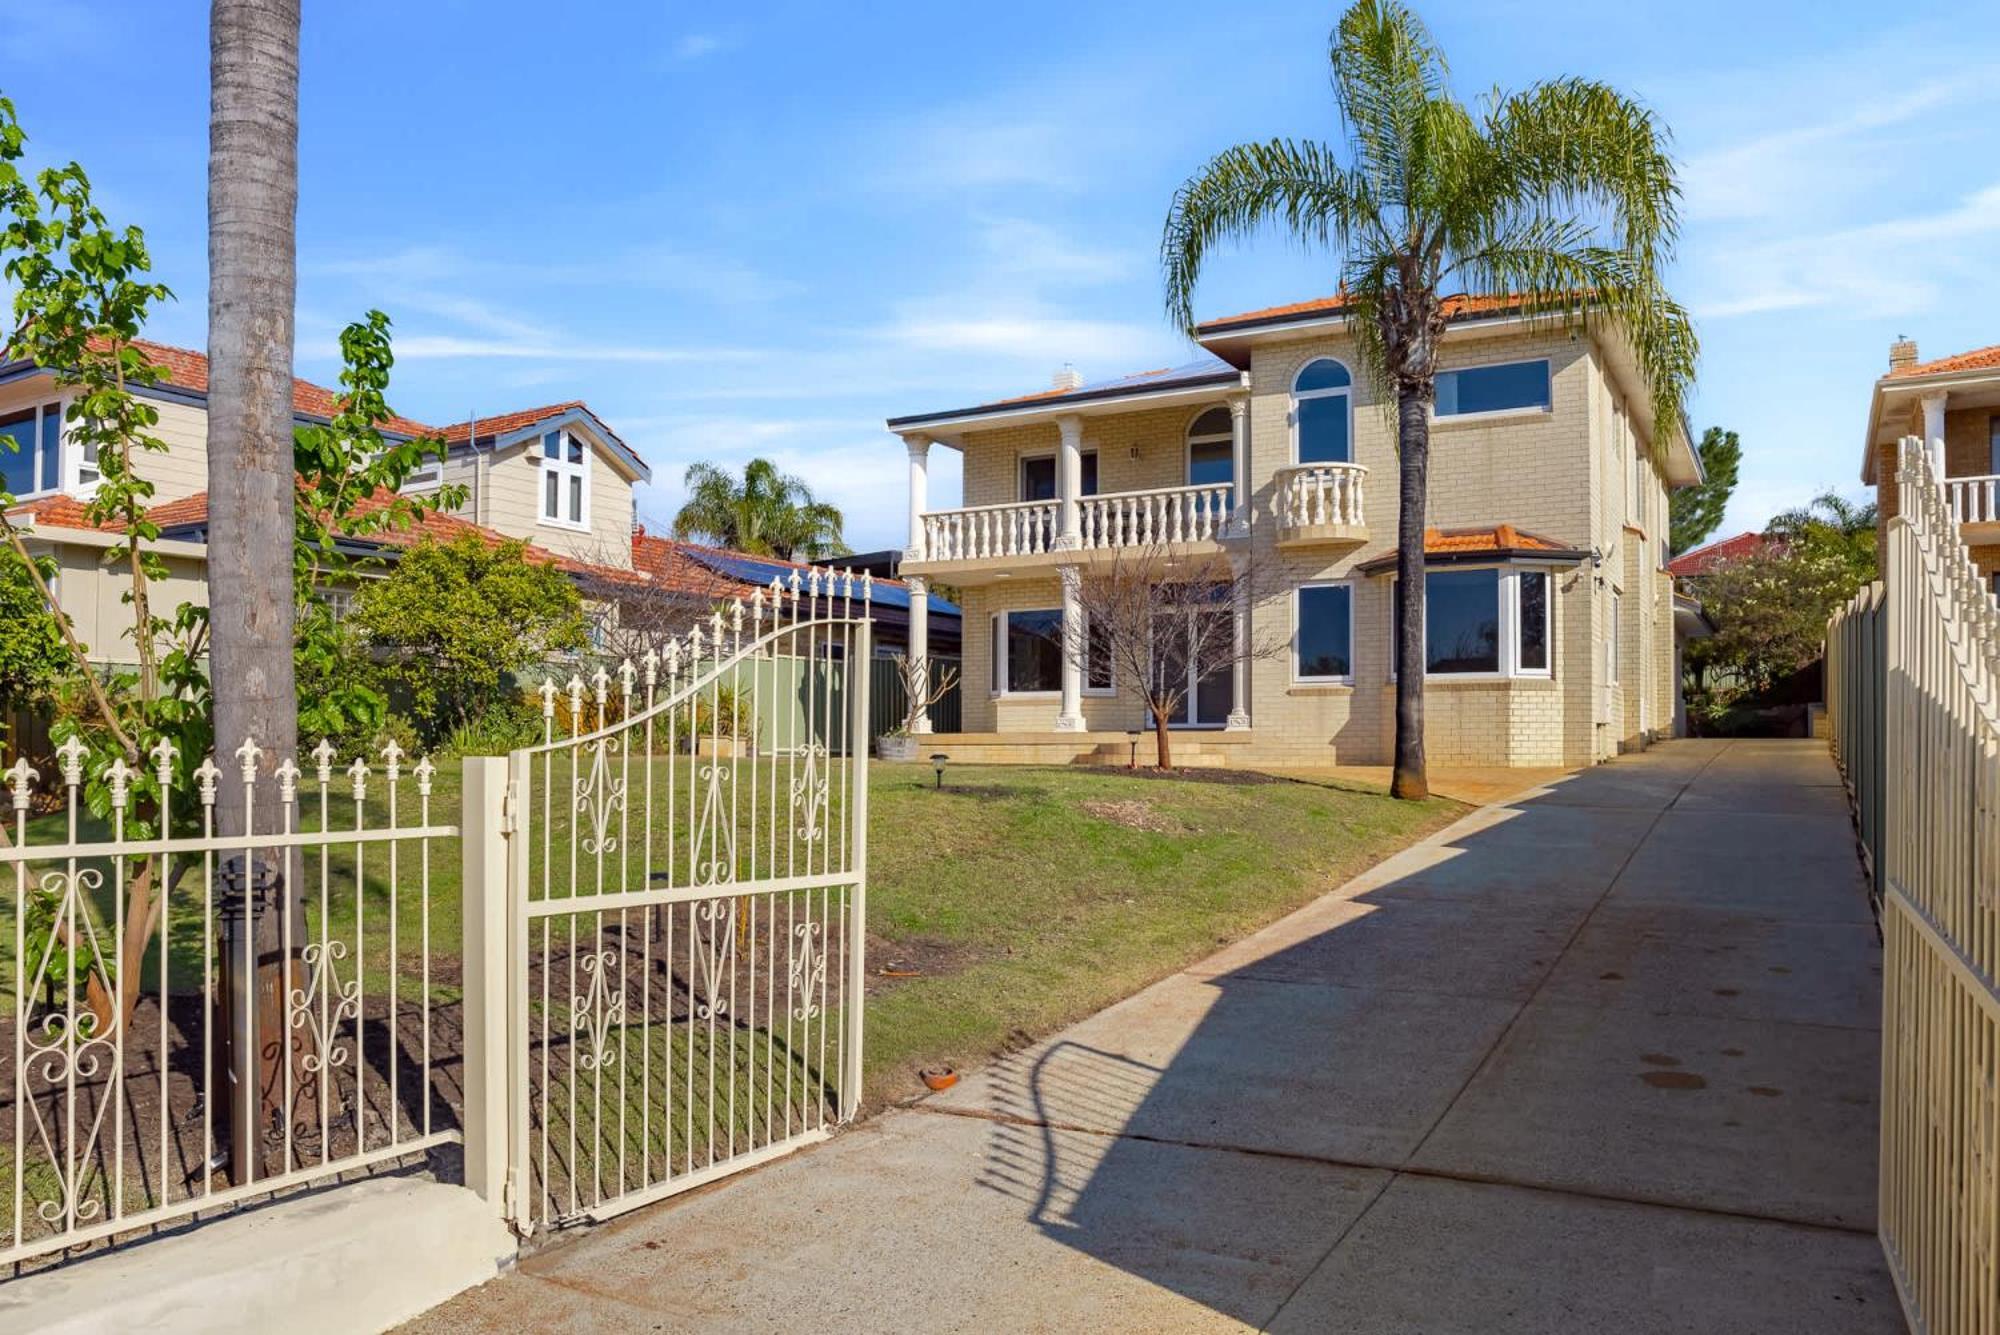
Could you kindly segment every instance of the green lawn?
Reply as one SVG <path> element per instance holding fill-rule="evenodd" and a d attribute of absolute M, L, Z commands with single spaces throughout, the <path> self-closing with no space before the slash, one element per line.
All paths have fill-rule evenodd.
<path fill-rule="evenodd" d="M 933 789 L 928 767 L 877 764 L 872 770 L 869 912 L 876 967 L 899 954 L 938 958 L 939 972 L 886 986 L 869 998 L 865 1055 L 870 1103 L 914 1093 L 918 1068 L 947 1061 L 963 1069 L 980 1064 L 1015 1035 L 1039 1036 L 1081 1018 L 1276 918 L 1464 811 L 1448 799 L 1408 805 L 1363 788 L 1287 781 L 1247 783 L 1137 777 L 1115 770 L 1004 767 L 956 769 L 942 791 Z"/>

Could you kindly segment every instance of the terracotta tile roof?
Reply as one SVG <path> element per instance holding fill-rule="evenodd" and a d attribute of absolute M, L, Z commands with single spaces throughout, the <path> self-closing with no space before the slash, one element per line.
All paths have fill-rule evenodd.
<path fill-rule="evenodd" d="M 580 399 L 492 416 L 482 416 L 475 421 L 481 438 L 505 434 L 533 424 L 587 406 Z M 441 429 L 439 433 L 448 444 L 458 444 L 470 440 L 474 423 L 469 421 L 451 424 Z"/>
<path fill-rule="evenodd" d="M 1350 299 L 1341 294 L 1243 312 L 1205 321 L 1196 328 L 1198 334 L 1223 326 L 1257 322 L 1276 321 L 1291 318 L 1335 314 L 1344 309 Z M 1518 303 L 1514 297 L 1457 295 L 1443 300 L 1446 319 L 1456 319 L 1506 310 Z"/>
<path fill-rule="evenodd" d="M 14 506 L 6 512 L 8 518 L 17 522 L 26 521 L 41 526 L 119 532 L 123 526 L 116 523 L 93 524 L 86 515 L 84 502 L 67 495 L 52 495 Z"/>
<path fill-rule="evenodd" d="M 1706 574 L 1717 567 L 1757 553 L 1763 549 L 1767 541 L 1763 534 L 1752 532 L 1745 532 L 1689 551 L 1674 558 L 1668 563 L 1667 569 L 1674 577 L 1692 577 Z"/>
<path fill-rule="evenodd" d="M 164 372 L 163 381 L 176 388 L 206 396 L 209 383 L 207 357 L 199 352 L 145 340 L 134 340 L 133 345 Z M 293 404 L 295 413 L 312 418 L 329 419 L 337 412 L 338 391 L 295 378 L 293 382 Z M 393 417 L 382 424 L 388 431 L 411 436 L 431 435 L 433 429 L 412 419 Z"/>
<path fill-rule="evenodd" d="M 1546 553 L 1550 556 L 1575 559 L 1585 555 L 1580 550 L 1548 537 L 1520 529 L 1508 522 L 1494 525 L 1446 529 L 1430 528 L 1425 531 L 1425 552 L 1427 557 L 1519 556 L 1523 554 Z M 1359 569 L 1372 573 L 1395 568 L 1398 555 L 1393 551 L 1365 563 Z"/>
<path fill-rule="evenodd" d="M 408 527 L 392 527 L 364 534 L 362 541 L 387 547 L 411 547 L 427 536 L 446 543 L 469 533 L 490 547 L 515 540 L 493 530 L 433 509 L 418 512 Z M 633 571 L 583 561 L 556 553 L 530 543 L 525 546 L 525 557 L 532 562 L 553 565 L 567 573 L 623 584 L 646 583 L 644 576 Z M 203 492 L 155 507 L 148 514 L 163 529 L 205 524 L 208 518 L 208 493 Z M 366 515 L 378 512 L 392 502 L 395 494 L 382 489 L 356 505 L 357 514 Z"/>
<path fill-rule="evenodd" d="M 1944 358 L 1909 365 L 1891 370 L 1884 379 L 1902 379 L 1955 372 L 1993 369 L 2000 370 L 2000 344 L 1970 351 Z"/>

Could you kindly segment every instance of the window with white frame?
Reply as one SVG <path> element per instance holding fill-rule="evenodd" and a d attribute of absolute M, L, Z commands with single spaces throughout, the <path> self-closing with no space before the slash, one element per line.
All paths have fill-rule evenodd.
<path fill-rule="evenodd" d="M 992 615 L 991 691 L 998 695 L 1036 695 L 1060 693 L 1064 652 L 1061 608 L 1010 610 Z M 1083 685 L 1086 694 L 1107 695 L 1113 694 L 1112 659 L 1102 636 L 1086 622 Z"/>
<path fill-rule="evenodd" d="M 542 523 L 575 528 L 589 528 L 589 467 L 592 450 L 582 436 L 567 430 L 545 432 L 542 442 L 542 495 L 540 518 Z"/>
<path fill-rule="evenodd" d="M 1343 364 L 1332 358 L 1317 358 L 1302 367 L 1295 378 L 1292 391 L 1293 459 L 1298 464 L 1350 462 L 1352 457 L 1352 376 Z"/>
<path fill-rule="evenodd" d="M 0 489 L 18 498 L 58 491 L 64 486 L 62 448 L 62 406 L 49 402 L 0 416 Z M 93 468 L 90 480 L 96 480 Z"/>
<path fill-rule="evenodd" d="M 1350 683 L 1353 678 L 1353 587 L 1349 582 L 1302 584 L 1295 593 L 1293 676 L 1296 681 Z"/>
<path fill-rule="evenodd" d="M 1189 486 L 1224 485 L 1233 482 L 1233 434 L 1230 410 L 1225 406 L 1205 410 L 1191 423 L 1188 431 L 1186 481 Z"/>
<path fill-rule="evenodd" d="M 1432 570 L 1426 576 L 1424 652 L 1428 677 L 1551 677 L 1552 573 L 1543 567 L 1496 566 Z M 1394 645 L 1399 637 L 1402 613 L 1401 587 L 1397 584 L 1392 595 L 1391 677 L 1394 673 Z"/>
<path fill-rule="evenodd" d="M 1437 373 L 1434 417 L 1468 416 L 1515 411 L 1548 410 L 1552 404 L 1550 364 L 1546 358 L 1448 370 Z"/>

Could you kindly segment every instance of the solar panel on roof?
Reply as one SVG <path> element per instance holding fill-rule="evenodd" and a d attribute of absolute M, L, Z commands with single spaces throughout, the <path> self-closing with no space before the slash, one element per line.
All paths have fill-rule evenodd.
<path fill-rule="evenodd" d="M 774 577 L 789 584 L 790 576 L 797 568 L 787 563 L 739 554 L 687 549 L 688 556 L 720 574 L 757 586 L 768 587 Z M 907 586 L 878 581 L 873 587 L 872 598 L 877 605 L 907 610 L 910 604 Z M 960 616 L 960 609 L 949 600 L 932 595 L 928 606 L 933 613 Z"/>

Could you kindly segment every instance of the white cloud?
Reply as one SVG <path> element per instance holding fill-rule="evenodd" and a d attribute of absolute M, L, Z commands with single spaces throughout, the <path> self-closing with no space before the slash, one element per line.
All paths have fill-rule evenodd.
<path fill-rule="evenodd" d="M 1714 319 L 1816 308 L 1834 308 L 1862 318 L 1906 315 L 1931 308 L 1946 294 L 1956 275 L 1989 271 L 1995 236 L 2000 236 L 2000 184 L 1993 183 L 1941 209 L 1819 233 L 1787 236 L 1736 246 L 1709 245 L 1691 283 L 1693 309 L 1703 318 Z"/>
<path fill-rule="evenodd" d="M 727 50 L 735 44 L 732 40 L 713 33 L 689 33 L 678 38 L 673 44 L 668 54 L 674 63 L 687 64 Z"/>

